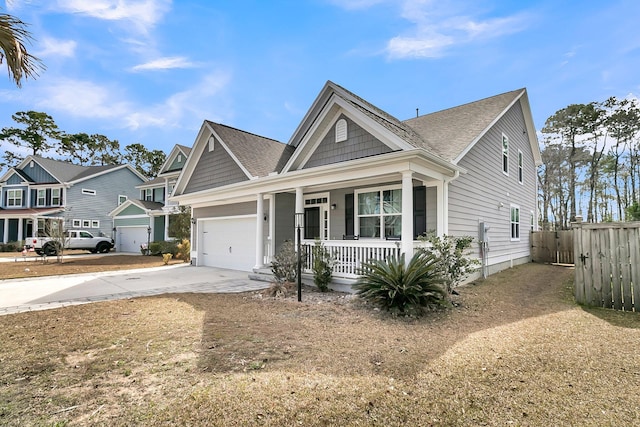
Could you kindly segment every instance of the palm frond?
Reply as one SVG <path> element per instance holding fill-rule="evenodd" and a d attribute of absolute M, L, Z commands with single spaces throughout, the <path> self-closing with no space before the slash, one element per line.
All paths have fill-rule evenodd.
<path fill-rule="evenodd" d="M 5 59 L 8 70 L 9 77 L 14 80 L 17 86 L 21 87 L 23 79 L 39 77 L 39 72 L 45 69 L 40 59 L 28 53 L 25 44 L 32 40 L 31 34 L 26 30 L 26 24 L 15 17 L 7 14 L 0 14 L 0 63 Z"/>

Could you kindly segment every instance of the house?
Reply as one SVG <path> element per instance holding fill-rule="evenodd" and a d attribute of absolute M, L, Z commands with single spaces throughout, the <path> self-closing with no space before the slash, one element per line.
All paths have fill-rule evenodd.
<path fill-rule="evenodd" d="M 135 187 L 140 191 L 139 198 L 130 198 L 109 213 L 116 230 L 115 247 L 119 252 L 139 252 L 142 244 L 146 246 L 149 242 L 168 240 L 172 238 L 169 232 L 169 226 L 174 214 L 178 213 L 178 203 L 168 200 L 192 148 L 181 145 L 175 145 L 162 166 L 156 178 L 141 184 Z"/>
<path fill-rule="evenodd" d="M 530 260 L 529 228 L 535 228 L 537 186 L 536 171 L 541 159 L 526 89 L 520 89 L 445 110 L 401 121 L 329 80 L 320 92 L 287 144 L 207 121 L 202 125 L 175 189 L 173 201 L 192 207 L 192 259 L 194 264 L 252 271 L 267 266 L 283 241 L 296 239 L 296 226 L 300 225 L 303 244 L 311 245 L 318 238 L 336 256 L 334 278 L 348 282 L 356 278 L 359 263 L 370 258 L 384 258 L 402 251 L 410 257 L 420 242 L 417 237 L 432 229 L 440 235 L 470 235 L 477 239 L 472 255 L 483 260 L 486 275 Z"/>
<path fill-rule="evenodd" d="M 49 159 L 29 154 L 18 166 L 9 169 L 0 179 L 1 200 L 0 205 L 0 239 L 3 243 L 27 240 L 31 237 L 46 235 L 50 221 L 62 221 L 67 229 L 86 229 L 96 235 L 113 236 L 112 221 L 108 214 L 115 206 L 138 194 L 135 186 L 145 181 L 144 177 L 129 165 L 81 166 L 58 160 Z"/>

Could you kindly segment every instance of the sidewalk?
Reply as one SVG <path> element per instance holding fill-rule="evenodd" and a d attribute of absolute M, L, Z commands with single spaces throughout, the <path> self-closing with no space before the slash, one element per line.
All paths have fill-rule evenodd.
<path fill-rule="evenodd" d="M 233 293 L 260 290 L 268 287 L 268 283 L 249 280 L 247 272 L 206 267 L 197 267 L 179 264 L 177 265 L 131 270 L 60 276 L 53 276 L 25 279 L 0 280 L 0 315 L 62 307 L 93 302 L 156 295 L 168 293 L 201 292 L 206 293 Z"/>

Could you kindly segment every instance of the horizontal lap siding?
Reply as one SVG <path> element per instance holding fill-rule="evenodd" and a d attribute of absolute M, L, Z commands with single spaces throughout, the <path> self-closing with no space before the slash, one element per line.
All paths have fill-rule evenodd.
<path fill-rule="evenodd" d="M 468 171 L 449 184 L 449 233 L 453 235 L 471 235 L 477 242 L 478 232 L 478 223 L 483 220 L 489 228 L 489 264 L 528 256 L 530 252 L 529 236 L 531 211 L 535 212 L 536 194 L 536 169 L 527 134 L 523 133 L 526 128 L 520 104 L 516 103 L 481 139 L 464 157 L 458 164 Z M 511 242 L 510 233 L 510 204 L 518 205 L 520 209 L 520 240 Z M 502 173 L 502 132 L 509 138 L 509 176 Z M 518 149 L 523 153 L 523 184 L 518 183 Z"/>
<path fill-rule="evenodd" d="M 209 151 L 206 146 L 193 172 L 184 192 L 185 193 L 191 193 L 203 190 L 214 188 L 247 180 L 248 179 L 246 175 L 221 144 L 216 143 L 213 151 Z"/>

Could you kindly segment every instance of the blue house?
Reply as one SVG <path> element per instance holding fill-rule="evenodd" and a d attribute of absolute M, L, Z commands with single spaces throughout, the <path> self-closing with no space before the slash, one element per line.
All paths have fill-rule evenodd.
<path fill-rule="evenodd" d="M 139 190 L 135 187 L 147 180 L 130 165 L 81 166 L 62 161 L 29 155 L 18 166 L 10 168 L 0 179 L 0 241 L 4 243 L 25 241 L 32 237 L 46 235 L 48 225 L 53 222 L 62 223 L 66 229 L 85 229 L 96 235 L 113 236 L 113 221 L 108 215 L 111 210 L 131 198 L 138 198 Z"/>

